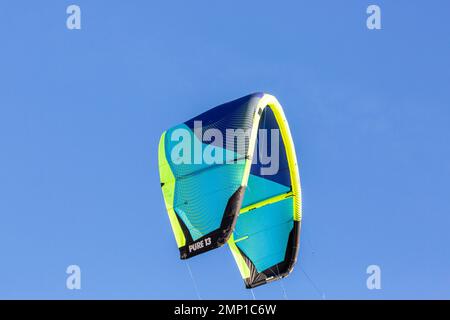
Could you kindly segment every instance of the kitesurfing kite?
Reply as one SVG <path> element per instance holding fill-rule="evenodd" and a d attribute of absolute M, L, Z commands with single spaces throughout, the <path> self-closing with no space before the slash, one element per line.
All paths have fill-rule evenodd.
<path fill-rule="evenodd" d="M 180 259 L 187 259 L 228 243 L 247 288 L 252 288 L 286 276 L 291 272 L 297 259 L 302 212 L 301 205 L 301 189 L 295 150 L 289 127 L 281 106 L 275 97 L 265 93 L 255 93 L 216 107 L 164 132 L 159 141 L 159 167 L 161 186 L 170 221 L 180 253 Z"/>

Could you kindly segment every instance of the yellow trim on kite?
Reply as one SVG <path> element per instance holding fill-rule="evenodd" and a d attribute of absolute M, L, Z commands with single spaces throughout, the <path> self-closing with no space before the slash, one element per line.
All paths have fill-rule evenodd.
<path fill-rule="evenodd" d="M 244 236 L 238 239 L 234 240 L 234 243 L 237 243 L 241 241 L 245 240 L 249 238 L 249 236 Z"/>
<path fill-rule="evenodd" d="M 270 107 L 273 112 L 279 127 L 286 152 L 292 186 L 292 190 L 294 198 L 294 209 L 293 216 L 295 221 L 301 221 L 302 215 L 302 201 L 300 179 L 298 171 L 297 159 L 294 145 L 289 126 L 282 107 L 278 101 L 274 96 L 268 94 L 264 94 L 257 104 L 255 111 L 248 152 L 249 153 L 248 158 L 245 164 L 243 177 L 241 185 L 243 186 L 247 186 L 257 137 L 260 117 L 265 107 Z"/>
<path fill-rule="evenodd" d="M 287 193 L 278 195 L 261 201 L 250 205 L 240 209 L 240 214 L 243 214 L 251 210 L 262 207 L 263 206 L 275 203 L 291 197 L 293 196 L 293 192 L 289 192 Z"/>
<path fill-rule="evenodd" d="M 175 236 L 176 241 L 179 248 L 186 244 L 186 240 L 175 212 L 173 208 L 174 198 L 175 178 L 166 157 L 165 152 L 165 138 L 166 132 L 164 132 L 161 137 L 159 142 L 158 153 L 158 160 L 160 176 L 160 180 L 162 185 L 163 196 L 168 214 L 173 232 Z"/>
<path fill-rule="evenodd" d="M 236 245 L 236 241 L 234 240 L 234 236 L 232 233 L 229 240 L 228 239 L 228 244 L 235 259 L 236 263 L 237 264 L 242 277 L 243 278 L 245 279 L 250 277 L 250 270 L 249 268 Z"/>
<path fill-rule="evenodd" d="M 265 94 L 265 96 L 269 96 L 271 101 L 268 104 L 275 116 L 277 122 L 279 126 L 281 134 L 284 144 L 286 152 L 292 186 L 292 190 L 294 197 L 294 213 L 293 213 L 295 221 L 301 221 L 302 217 L 302 204 L 301 187 L 296 154 L 294 143 L 291 134 L 290 129 L 283 110 L 281 106 L 276 98 L 270 95 Z"/>
<path fill-rule="evenodd" d="M 270 107 L 278 124 L 286 152 L 292 186 L 292 191 L 287 194 L 280 195 L 264 200 L 241 209 L 239 214 L 243 214 L 253 209 L 266 205 L 280 201 L 288 197 L 292 197 L 294 202 L 293 209 L 293 217 L 294 221 L 301 222 L 302 216 L 302 201 L 300 179 L 298 171 L 297 159 L 294 145 L 289 126 L 282 108 L 277 99 L 273 96 L 265 93 L 256 106 L 250 140 L 249 142 L 248 157 L 245 164 L 241 186 L 247 186 L 257 137 L 259 124 L 262 113 L 265 107 Z M 242 238 L 234 240 L 233 233 L 228 242 L 230 248 L 232 252 L 240 271 L 242 278 L 245 279 L 250 276 L 250 271 L 236 244 L 237 241 L 246 240 Z"/>

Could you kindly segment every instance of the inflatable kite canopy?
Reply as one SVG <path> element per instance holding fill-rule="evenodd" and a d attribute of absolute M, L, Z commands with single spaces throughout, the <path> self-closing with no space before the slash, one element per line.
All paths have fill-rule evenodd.
<path fill-rule="evenodd" d="M 251 288 L 286 276 L 291 272 L 296 261 L 298 252 L 301 216 L 301 192 L 296 155 L 289 127 L 281 106 L 275 97 L 262 93 L 255 93 L 213 108 L 163 133 L 159 145 L 159 167 L 162 191 L 171 224 L 179 250 L 181 259 L 187 259 L 228 243 L 247 288 Z"/>

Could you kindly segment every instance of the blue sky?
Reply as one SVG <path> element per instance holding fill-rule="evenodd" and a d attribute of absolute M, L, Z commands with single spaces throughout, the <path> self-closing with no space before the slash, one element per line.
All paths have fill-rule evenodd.
<path fill-rule="evenodd" d="M 450 202 L 448 183 L 450 176 L 450 52 L 448 15 L 450 11 L 449 1 L 225 1 L 59 1 L 16 1 L 1 2 L 0 8 L 0 298 L 107 299 L 111 298 L 166 299 L 197 299 L 197 294 L 185 261 L 180 261 L 161 195 L 157 165 L 157 145 L 161 132 L 214 106 L 258 90 L 274 94 L 282 104 L 289 120 L 299 159 L 303 191 L 304 211 L 299 262 L 290 277 L 253 290 L 257 299 L 283 299 L 283 287 L 289 299 L 341 299 L 450 298 Z M 251 299 L 251 292 L 245 289 L 229 249 L 224 247 L 188 260 L 202 299 Z M 374 2 L 382 8 L 382 30 L 371 31 L 366 28 L 366 7 Z M 66 29 L 66 7 L 74 2 L 82 8 L 82 30 Z M 82 290 L 66 290 L 66 266 L 73 264 L 81 266 Z M 381 266 L 382 290 L 366 289 L 366 267 L 372 264 Z"/>

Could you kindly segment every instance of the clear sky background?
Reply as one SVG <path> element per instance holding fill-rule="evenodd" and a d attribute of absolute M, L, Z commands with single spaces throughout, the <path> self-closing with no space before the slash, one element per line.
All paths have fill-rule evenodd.
<path fill-rule="evenodd" d="M 362 0 L 266 1 L 35 1 L 15 0 L 0 3 L 0 298 L 55 298 L 59 299 L 132 298 L 223 299 L 251 299 L 251 291 L 246 289 L 227 246 L 189 260 L 197 291 L 188 271 L 186 262 L 180 260 L 160 189 L 157 162 L 157 146 L 161 132 L 219 104 L 256 91 L 270 92 L 279 99 L 289 120 L 298 155 L 303 192 L 304 213 L 299 260 L 292 274 L 286 279 L 254 289 L 256 299 L 283 299 L 283 287 L 289 299 L 450 298 L 450 34 L 448 1 L 366 1 Z M 66 290 L 66 268 L 73 263 L 82 267 L 82 290 Z M 74 2 L 82 8 L 82 30 L 66 29 L 66 7 Z M 382 11 L 382 30 L 373 31 L 366 29 L 367 5 L 378 4 Z M 366 289 L 366 267 L 372 264 L 381 266 L 382 290 Z"/>

